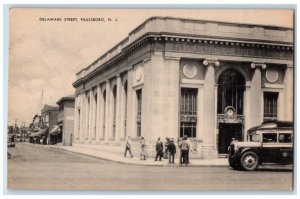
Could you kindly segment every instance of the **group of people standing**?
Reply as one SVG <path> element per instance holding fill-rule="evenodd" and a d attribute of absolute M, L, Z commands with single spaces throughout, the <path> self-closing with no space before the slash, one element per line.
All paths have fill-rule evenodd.
<path fill-rule="evenodd" d="M 165 145 L 162 143 L 160 136 L 157 141 L 155 146 L 156 152 L 155 161 L 159 160 L 160 162 L 163 157 L 165 158 L 163 159 L 169 159 L 169 164 L 173 164 L 174 162 L 176 151 L 176 147 L 174 143 L 174 139 L 172 138 L 166 138 L 166 140 Z M 190 144 L 187 139 L 187 136 L 184 136 L 182 140 L 180 141 L 178 145 L 180 149 L 180 156 L 179 163 L 182 164 L 189 164 L 189 154 Z M 145 140 L 142 136 L 140 140 L 141 151 L 140 156 L 141 156 L 141 160 L 146 160 L 146 147 Z M 128 136 L 126 143 L 124 157 L 126 157 L 127 153 L 128 152 L 129 152 L 131 159 L 133 156 L 131 150 L 131 136 Z M 164 151 L 164 145 L 165 149 Z"/>

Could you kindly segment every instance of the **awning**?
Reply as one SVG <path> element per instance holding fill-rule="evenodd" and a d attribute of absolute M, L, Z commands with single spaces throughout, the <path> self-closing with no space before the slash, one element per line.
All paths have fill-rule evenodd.
<path fill-rule="evenodd" d="M 33 137 L 35 133 L 36 132 L 30 131 L 29 132 L 29 137 Z"/>
<path fill-rule="evenodd" d="M 57 135 L 61 133 L 60 126 L 59 125 L 55 125 L 51 131 L 50 132 L 51 135 Z"/>
<path fill-rule="evenodd" d="M 43 128 L 45 129 L 40 129 L 38 132 L 34 133 L 35 134 L 31 137 L 39 137 L 43 134 L 49 129 L 47 128 Z"/>

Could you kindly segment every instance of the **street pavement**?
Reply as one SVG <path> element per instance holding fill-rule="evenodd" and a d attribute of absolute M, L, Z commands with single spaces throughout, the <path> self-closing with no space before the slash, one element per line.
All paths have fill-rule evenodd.
<path fill-rule="evenodd" d="M 157 166 L 151 165 L 149 166 L 116 162 L 64 150 L 43 145 L 37 145 L 26 143 L 17 143 L 15 148 L 7 148 L 11 156 L 7 161 L 7 182 L 8 190 L 67 190 L 130 191 L 236 191 L 291 191 L 293 183 L 293 171 L 284 169 L 261 169 L 252 172 L 248 172 L 232 170 L 229 166 L 182 166 Z M 152 158 L 145 161 L 154 161 Z"/>

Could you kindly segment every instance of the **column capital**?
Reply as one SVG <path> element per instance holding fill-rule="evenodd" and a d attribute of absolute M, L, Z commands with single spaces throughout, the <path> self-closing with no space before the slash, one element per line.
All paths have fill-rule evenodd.
<path fill-rule="evenodd" d="M 214 59 L 206 59 L 204 60 L 203 61 L 203 65 L 207 66 L 210 65 L 220 66 L 220 62 L 218 60 Z"/>
<path fill-rule="evenodd" d="M 256 68 L 257 70 L 259 68 L 266 69 L 267 65 L 263 63 L 256 63 L 252 62 L 251 64 L 251 68 L 254 69 Z"/>

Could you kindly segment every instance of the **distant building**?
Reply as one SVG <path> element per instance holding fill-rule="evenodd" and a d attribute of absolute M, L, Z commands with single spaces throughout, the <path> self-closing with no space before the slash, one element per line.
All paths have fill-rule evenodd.
<path fill-rule="evenodd" d="M 29 133 L 29 142 L 31 143 L 35 143 L 39 142 L 40 138 L 43 133 L 46 133 L 46 131 L 42 130 L 43 126 L 43 123 L 42 116 L 41 116 L 37 114 L 33 117 L 32 122 L 29 126 L 28 135 Z"/>
<path fill-rule="evenodd" d="M 294 48 L 293 29 L 289 28 L 273 26 L 186 19 L 165 17 L 154 17 L 147 20 L 131 32 L 129 36 L 115 46 L 87 67 L 76 73 L 76 80 L 73 84 L 76 90 L 75 101 L 75 117 L 74 140 L 75 144 L 111 146 L 122 149 L 129 134 L 133 139 L 133 152 L 138 153 L 139 139 L 144 136 L 150 155 L 153 154 L 155 141 L 160 137 L 171 137 L 180 140 L 185 134 L 192 143 L 192 156 L 202 158 L 212 158 L 226 153 L 231 139 L 244 140 L 248 129 L 265 121 L 276 120 L 284 120 L 293 121 L 293 106 Z"/>
<path fill-rule="evenodd" d="M 63 145 L 71 146 L 72 144 L 74 128 L 74 114 L 75 100 L 75 96 L 73 95 L 69 96 L 63 97 L 56 103 L 59 105 L 58 124 L 60 129 L 57 131 L 61 131 L 62 137 L 62 141 Z"/>
<path fill-rule="evenodd" d="M 46 143 L 48 144 L 52 143 L 52 144 L 56 143 L 61 142 L 62 139 L 60 135 L 51 135 L 50 132 L 55 126 L 57 124 L 58 112 L 59 112 L 58 107 L 54 106 L 51 106 L 46 104 L 43 108 L 41 112 L 42 112 L 43 128 L 48 130 L 46 134 L 45 135 L 45 139 L 43 139 L 43 142 L 48 142 Z M 46 138 L 46 141 L 45 140 Z"/>

